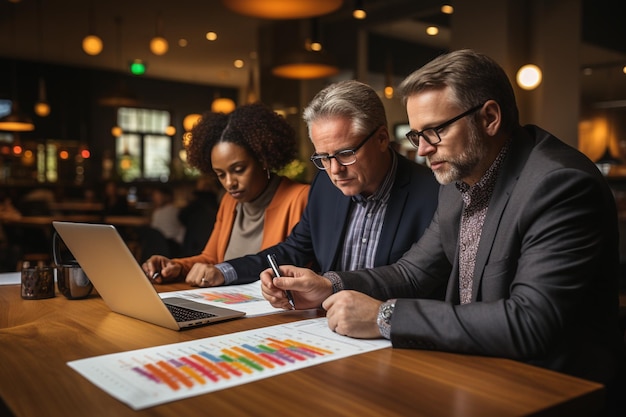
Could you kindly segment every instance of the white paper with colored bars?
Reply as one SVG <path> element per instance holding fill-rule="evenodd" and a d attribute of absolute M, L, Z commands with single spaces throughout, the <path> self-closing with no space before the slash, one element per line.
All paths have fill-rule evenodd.
<path fill-rule="evenodd" d="M 191 300 L 200 303 L 229 308 L 240 311 L 244 311 L 248 317 L 256 316 L 275 313 L 285 312 L 286 310 L 274 307 L 262 296 L 260 280 L 248 284 L 191 289 L 158 293 L 163 298 L 175 296 Z"/>
<path fill-rule="evenodd" d="M 391 346 L 391 342 L 385 339 L 367 340 L 355 339 L 333 333 L 328 327 L 326 318 L 316 318 L 280 325 L 168 345 L 100 356 L 68 362 L 68 365 L 104 391 L 136 410 L 236 386 L 330 361 Z"/>

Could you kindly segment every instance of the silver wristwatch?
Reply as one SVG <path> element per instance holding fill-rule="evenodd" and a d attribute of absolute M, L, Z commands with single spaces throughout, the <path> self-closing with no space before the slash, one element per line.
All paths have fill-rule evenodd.
<path fill-rule="evenodd" d="M 390 339 L 391 329 L 391 320 L 392 316 L 395 306 L 396 299 L 391 299 L 381 304 L 378 314 L 377 319 L 377 324 L 379 328 L 380 333 L 385 339 Z"/>

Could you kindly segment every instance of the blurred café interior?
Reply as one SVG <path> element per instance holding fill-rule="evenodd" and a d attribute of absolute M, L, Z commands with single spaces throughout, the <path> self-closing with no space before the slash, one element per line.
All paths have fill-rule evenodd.
<path fill-rule="evenodd" d="M 287 167 L 285 174 L 301 181 L 310 181 L 315 171 L 307 159 L 313 151 L 300 115 L 303 107 L 326 84 L 343 79 L 359 79 L 379 91 L 387 110 L 390 132 L 399 151 L 411 158 L 418 158 L 404 137 L 408 122 L 402 103 L 393 90 L 406 75 L 444 51 L 470 47 L 497 58 L 515 83 L 522 123 L 539 124 L 589 156 L 609 179 L 622 212 L 626 214 L 626 32 L 615 0 L 213 0 L 0 0 L 0 216 L 3 228 L 0 234 L 0 261 L 3 271 L 13 271 L 24 257 L 45 254 L 47 242 L 26 249 L 24 242 L 38 239 L 6 231 L 16 227 L 50 231 L 50 219 L 109 222 L 124 229 L 131 243 L 134 228 L 149 224 L 151 190 L 165 182 L 175 190 L 174 203 L 182 208 L 191 198 L 199 173 L 187 164 L 184 145 L 186 134 L 203 111 L 228 112 L 239 105 L 260 100 L 282 115 L 295 127 L 300 143 L 299 158 Z M 122 216 L 104 212 L 104 185 L 113 183 L 130 208 Z M 539 85 L 524 85 L 516 76 L 528 64 L 540 69 Z"/>

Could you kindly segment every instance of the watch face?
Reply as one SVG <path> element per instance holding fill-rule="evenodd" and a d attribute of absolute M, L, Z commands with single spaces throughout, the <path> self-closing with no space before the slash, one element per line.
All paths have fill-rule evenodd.
<path fill-rule="evenodd" d="M 385 305 L 382 310 L 382 314 L 383 318 L 387 321 L 390 319 L 393 312 L 394 305 Z"/>

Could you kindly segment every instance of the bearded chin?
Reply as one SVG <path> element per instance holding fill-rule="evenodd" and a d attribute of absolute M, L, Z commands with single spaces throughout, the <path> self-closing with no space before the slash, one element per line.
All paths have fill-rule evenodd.
<path fill-rule="evenodd" d="M 453 182 L 462 180 L 470 176 L 484 155 L 486 150 L 481 139 L 473 129 L 470 133 L 471 136 L 465 151 L 455 158 L 447 161 L 448 169 L 441 170 L 438 172 L 434 172 L 436 180 L 443 185 Z"/>
<path fill-rule="evenodd" d="M 442 185 L 445 185 L 454 181 L 458 178 L 458 170 L 456 166 L 451 165 L 449 169 L 444 172 L 434 172 L 435 177 L 438 182 Z"/>

